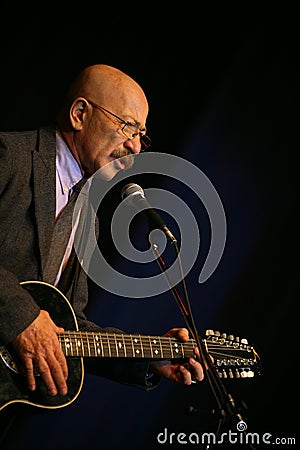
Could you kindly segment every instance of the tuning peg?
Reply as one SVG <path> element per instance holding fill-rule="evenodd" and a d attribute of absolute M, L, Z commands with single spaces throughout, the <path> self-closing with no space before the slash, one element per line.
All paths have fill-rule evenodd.
<path fill-rule="evenodd" d="M 214 335 L 214 331 L 211 329 L 207 329 L 205 333 L 206 336 L 210 336 Z"/>
<path fill-rule="evenodd" d="M 247 345 L 248 345 L 248 340 L 246 338 L 242 338 L 244 339 L 241 339 L 241 343 Z"/>
<path fill-rule="evenodd" d="M 232 335 L 228 335 L 228 340 L 233 341 L 234 340 L 234 336 Z"/>
<path fill-rule="evenodd" d="M 240 378 L 240 373 L 237 367 L 235 371 L 235 376 L 236 378 Z"/>
<path fill-rule="evenodd" d="M 248 375 L 247 371 L 243 370 L 241 370 L 240 374 L 241 378 L 247 378 L 248 376 Z"/>

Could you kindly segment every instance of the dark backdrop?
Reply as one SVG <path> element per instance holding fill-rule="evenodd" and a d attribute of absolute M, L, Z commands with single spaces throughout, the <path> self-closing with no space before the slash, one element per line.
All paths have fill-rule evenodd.
<path fill-rule="evenodd" d="M 200 256 L 186 279 L 193 311 L 200 334 L 209 328 L 248 338 L 260 355 L 262 363 L 261 375 L 249 380 L 235 380 L 224 383 L 239 405 L 245 405 L 244 414 L 250 432 L 273 433 L 273 438 L 292 437 L 296 431 L 295 407 L 298 382 L 296 363 L 297 320 L 295 307 L 298 294 L 298 207 L 296 161 L 298 150 L 298 124 L 296 120 L 298 85 L 298 11 L 289 8 L 210 6 L 196 11 L 186 4 L 186 11 L 176 10 L 164 15 L 156 7 L 144 14 L 128 4 L 113 11 L 90 12 L 74 11 L 67 16 L 51 13 L 7 12 L 1 19 L 7 24 L 1 30 L 1 97 L 0 128 L 8 130 L 32 128 L 49 122 L 66 87 L 75 74 L 86 65 L 103 62 L 117 66 L 135 78 L 144 88 L 150 103 L 148 128 L 153 141 L 152 150 L 178 155 L 192 162 L 208 176 L 217 190 L 224 206 L 228 227 L 226 247 L 218 268 L 206 283 L 198 285 L 198 275 L 208 248 L 209 229 L 205 216 L 201 225 L 204 238 Z M 169 433 L 200 433 L 216 430 L 216 417 L 210 413 L 216 405 L 207 381 L 196 386 L 184 387 L 163 381 L 155 391 L 148 393 L 87 374 L 81 394 L 71 406 L 46 414 L 38 414 L 19 431 L 14 448 L 42 449 L 121 448 L 128 450 L 160 448 L 156 436 L 166 428 Z M 184 325 L 183 319 L 170 293 L 142 300 L 130 300 L 111 295 L 94 286 L 89 313 L 91 318 L 103 325 L 113 325 L 130 332 L 162 334 L 171 327 Z M 144 186 L 172 187 L 167 180 L 144 177 Z M 118 258 L 106 237 L 107 227 L 104 218 L 103 233 L 107 254 L 118 264 Z M 113 192 L 107 206 L 107 219 L 119 202 L 119 192 Z M 198 207 L 184 190 L 181 195 L 191 208 Z M 202 218 L 200 209 L 194 213 Z"/>

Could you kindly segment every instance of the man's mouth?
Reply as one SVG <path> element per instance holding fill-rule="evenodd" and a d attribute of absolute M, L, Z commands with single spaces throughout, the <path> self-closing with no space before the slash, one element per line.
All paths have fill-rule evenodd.
<path fill-rule="evenodd" d="M 123 158 L 115 158 L 114 160 L 114 164 L 118 169 L 123 170 L 127 167 L 126 166 L 122 159 Z"/>
<path fill-rule="evenodd" d="M 134 162 L 134 155 L 130 154 L 119 156 L 121 155 L 115 155 L 113 154 L 112 156 L 117 167 L 121 170 L 132 167 L 132 166 Z"/>

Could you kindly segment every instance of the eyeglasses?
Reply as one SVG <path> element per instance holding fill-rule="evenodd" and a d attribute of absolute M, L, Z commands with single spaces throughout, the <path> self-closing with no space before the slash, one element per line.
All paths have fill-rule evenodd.
<path fill-rule="evenodd" d="M 101 111 L 109 114 L 118 120 L 122 125 L 121 130 L 124 136 L 129 139 L 131 140 L 139 136 L 140 141 L 141 145 L 141 151 L 145 151 L 151 144 L 151 138 L 146 135 L 144 131 L 139 130 L 137 126 L 136 126 L 130 122 L 124 120 L 115 114 L 103 107 L 90 100 L 86 99 L 92 106 L 100 110 Z"/>

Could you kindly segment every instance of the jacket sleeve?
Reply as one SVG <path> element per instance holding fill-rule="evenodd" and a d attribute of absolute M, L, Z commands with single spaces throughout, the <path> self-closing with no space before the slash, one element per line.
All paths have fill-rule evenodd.
<path fill-rule="evenodd" d="M 3 221 L 7 220 L 6 211 L 17 207 L 11 200 L 11 182 L 14 177 L 14 162 L 12 154 L 4 143 L 0 139 L 0 208 L 1 212 L 0 219 L 0 315 L 0 343 L 7 344 L 29 325 L 39 314 L 39 308 L 34 301 L 30 294 L 21 287 L 17 278 L 13 273 L 5 267 L 5 260 L 7 259 L 3 250 L 6 236 L 6 229 L 3 225 Z M 13 226 L 12 222 L 9 226 Z"/>
<path fill-rule="evenodd" d="M 10 342 L 20 333 L 32 323 L 39 314 L 40 310 L 30 294 L 23 289 L 14 275 L 0 266 L 0 342 L 4 345 Z"/>

